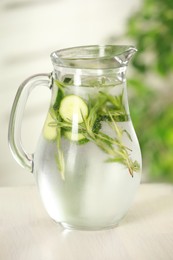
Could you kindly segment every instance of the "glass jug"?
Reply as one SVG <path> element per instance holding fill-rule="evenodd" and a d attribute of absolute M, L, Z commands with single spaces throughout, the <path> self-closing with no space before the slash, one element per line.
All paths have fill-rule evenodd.
<path fill-rule="evenodd" d="M 11 150 L 15 158 L 21 166 L 29 169 L 34 174 L 43 203 L 50 217 L 61 224 L 64 228 L 90 230 L 97 230 L 116 226 L 125 215 L 130 207 L 140 182 L 141 176 L 141 152 L 133 125 L 130 119 L 126 86 L 126 72 L 129 60 L 137 50 L 132 46 L 119 46 L 108 45 L 104 46 L 86 46 L 63 49 L 52 53 L 51 58 L 54 69 L 53 73 L 47 74 L 39 74 L 32 76 L 23 82 L 19 88 L 12 108 L 9 126 L 9 141 Z M 46 86 L 53 92 L 48 113 L 34 154 L 30 154 L 25 151 L 20 141 L 20 133 L 22 114 L 28 97 L 31 90 L 38 85 Z"/>

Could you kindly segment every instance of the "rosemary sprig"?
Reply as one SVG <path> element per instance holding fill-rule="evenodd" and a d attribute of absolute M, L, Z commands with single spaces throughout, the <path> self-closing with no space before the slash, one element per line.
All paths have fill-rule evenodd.
<path fill-rule="evenodd" d="M 107 162 L 118 162 L 123 164 L 128 167 L 129 172 L 133 178 L 133 173 L 139 170 L 139 165 L 136 160 L 133 162 L 129 155 L 128 151 L 132 151 L 129 148 L 123 145 L 122 139 L 124 131 L 120 129 L 120 128 L 114 120 L 109 111 L 108 114 L 110 117 L 112 121 L 110 124 L 113 129 L 115 133 L 116 138 L 112 138 L 100 131 L 97 133 L 93 133 L 89 124 L 89 121 L 86 119 L 84 119 L 84 123 L 86 131 L 85 135 L 89 140 L 93 142 L 103 151 L 110 156 L 106 161 Z M 129 137 L 129 132 L 128 135 Z"/>
<path fill-rule="evenodd" d="M 57 165 L 59 171 L 63 180 L 65 180 L 65 168 L 64 155 L 61 146 L 62 130 L 61 126 L 60 125 L 61 120 L 59 115 L 55 116 L 55 114 L 51 108 L 49 112 L 54 121 L 50 122 L 49 125 L 49 126 L 54 127 L 56 127 L 57 139 L 56 137 L 57 153 L 55 156 L 55 158 Z"/>
<path fill-rule="evenodd" d="M 108 110 L 108 113 L 110 117 L 112 122 L 111 126 L 113 129 L 117 137 L 116 136 L 117 143 L 117 147 L 119 150 L 121 154 L 121 157 L 122 163 L 126 165 L 132 177 L 133 177 L 133 172 L 135 172 L 139 171 L 140 167 L 137 161 L 135 161 L 133 162 L 129 155 L 128 150 L 128 148 L 124 146 L 122 141 L 123 133 L 125 132 L 131 141 L 132 141 L 130 134 L 125 130 L 120 129 L 117 124 L 114 120 L 112 116 Z"/>
<path fill-rule="evenodd" d="M 65 169 L 64 156 L 61 146 L 61 128 L 57 126 L 57 153 L 55 159 L 56 157 L 56 162 L 60 173 L 63 181 L 64 179 L 65 181 Z"/>

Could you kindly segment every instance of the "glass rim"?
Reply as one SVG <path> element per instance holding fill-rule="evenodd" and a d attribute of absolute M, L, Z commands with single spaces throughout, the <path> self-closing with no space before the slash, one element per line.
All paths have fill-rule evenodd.
<path fill-rule="evenodd" d="M 86 45 L 66 48 L 60 49 L 53 52 L 50 55 L 53 65 L 56 65 L 60 67 L 72 68 L 77 69 L 75 68 L 90 69 L 96 69 L 101 68 L 99 69 L 110 68 L 117 68 L 122 67 L 127 65 L 131 57 L 137 50 L 133 45 L 114 45 L 107 44 L 103 45 Z M 97 64 L 100 62 L 100 65 Z"/>

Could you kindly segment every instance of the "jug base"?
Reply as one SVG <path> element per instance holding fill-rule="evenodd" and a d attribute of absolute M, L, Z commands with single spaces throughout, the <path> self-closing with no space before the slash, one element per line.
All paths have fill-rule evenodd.
<path fill-rule="evenodd" d="M 81 226 L 71 225 L 67 223 L 61 222 L 62 223 L 58 222 L 58 224 L 62 226 L 65 229 L 72 230 L 87 231 L 98 231 L 116 228 L 118 226 L 119 222 L 111 225 L 105 226 L 92 226 L 94 227 L 88 226 Z"/>

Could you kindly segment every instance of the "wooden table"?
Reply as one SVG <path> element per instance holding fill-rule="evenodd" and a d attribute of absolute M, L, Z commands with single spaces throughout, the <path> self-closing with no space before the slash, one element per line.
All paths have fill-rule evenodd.
<path fill-rule="evenodd" d="M 0 260 L 173 260 L 173 186 L 164 184 L 142 184 L 139 189 L 136 199 L 133 205 L 125 218 L 118 227 L 110 230 L 98 231 L 73 231 L 63 230 L 61 226 L 52 221 L 47 214 L 44 209 L 37 190 L 36 186 L 18 187 L 0 187 Z"/>

